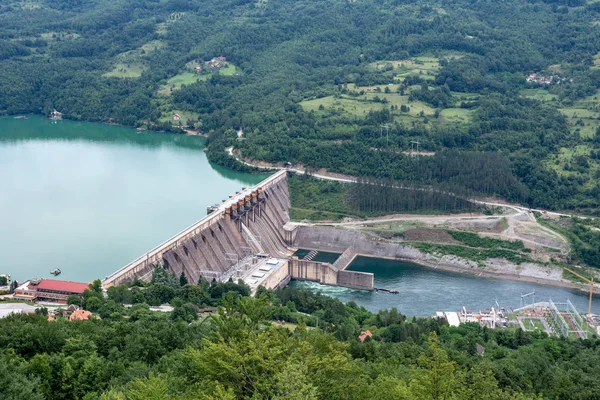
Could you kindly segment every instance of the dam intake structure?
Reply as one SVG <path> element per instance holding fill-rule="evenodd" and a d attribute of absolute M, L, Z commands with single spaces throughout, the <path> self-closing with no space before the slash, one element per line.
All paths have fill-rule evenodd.
<path fill-rule="evenodd" d="M 104 279 L 102 283 L 105 288 L 130 282 L 136 280 L 149 281 L 156 266 L 162 265 L 178 276 L 184 274 L 189 282 L 198 283 L 201 278 L 223 282 L 233 279 L 243 279 L 254 291 L 260 285 L 270 289 L 285 286 L 291 279 L 310 280 L 325 284 L 347 286 L 352 288 L 373 290 L 373 274 L 347 271 L 329 263 L 318 262 L 311 259 L 299 260 L 291 255 L 296 251 L 294 247 L 295 227 L 289 220 L 290 198 L 286 170 L 281 170 L 251 188 L 244 188 L 220 204 L 207 208 L 208 215 L 196 223 Z"/>

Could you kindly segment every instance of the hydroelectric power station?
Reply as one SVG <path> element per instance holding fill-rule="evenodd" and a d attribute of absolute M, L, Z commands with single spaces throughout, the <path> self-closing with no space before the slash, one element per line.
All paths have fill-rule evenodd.
<path fill-rule="evenodd" d="M 104 279 L 103 287 L 126 283 L 136 279 L 150 281 L 155 266 L 163 265 L 176 275 L 184 274 L 190 282 L 196 283 L 202 277 L 208 280 L 224 281 L 242 279 L 255 290 L 259 285 L 269 288 L 283 287 L 292 279 L 316 281 L 323 284 L 338 285 L 352 288 L 374 290 L 374 274 L 344 270 L 351 260 L 348 256 L 357 254 L 354 250 L 347 252 L 333 264 L 294 257 L 297 225 L 290 224 L 289 217 L 290 202 L 287 177 L 288 171 L 281 170 L 253 187 L 244 189 L 218 204 L 208 209 L 208 215 L 196 223 Z"/>

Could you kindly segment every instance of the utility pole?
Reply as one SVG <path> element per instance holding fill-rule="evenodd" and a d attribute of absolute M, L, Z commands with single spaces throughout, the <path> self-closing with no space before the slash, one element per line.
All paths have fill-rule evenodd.
<path fill-rule="evenodd" d="M 386 129 L 386 134 L 388 148 L 389 146 L 389 132 L 390 126 L 387 124 L 381 124 L 380 127 L 380 139 L 382 136 L 382 130 L 385 129 Z"/>
<path fill-rule="evenodd" d="M 411 157 L 413 157 L 415 156 L 414 149 L 416 143 L 416 150 L 417 148 L 416 154 L 417 158 L 419 153 L 419 148 L 420 142 L 416 141 L 412 141 L 410 142 L 411 146 L 411 150 L 410 153 Z"/>

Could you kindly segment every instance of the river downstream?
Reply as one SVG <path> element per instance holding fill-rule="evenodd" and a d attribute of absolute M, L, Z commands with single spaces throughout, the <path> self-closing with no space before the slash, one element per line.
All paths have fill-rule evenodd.
<path fill-rule="evenodd" d="M 0 274 L 6 273 L 19 280 L 50 277 L 49 271 L 56 267 L 62 270 L 61 279 L 87 282 L 93 279 L 103 278 L 205 216 L 207 207 L 222 200 L 242 187 L 260 182 L 267 176 L 237 173 L 210 164 L 204 154 L 204 138 L 143 132 L 138 134 L 133 128 L 69 121 L 52 122 L 37 115 L 26 120 L 0 117 L 0 255 Z"/>
<path fill-rule="evenodd" d="M 406 315 L 425 316 L 433 315 L 437 311 L 459 311 L 464 306 L 471 310 L 477 311 L 495 306 L 496 302 L 503 308 L 516 308 L 520 306 L 520 295 L 535 292 L 535 301 L 547 301 L 550 297 L 555 303 L 564 302 L 568 299 L 575 305 L 580 312 L 587 312 L 588 298 L 584 292 L 520 281 L 485 278 L 429 269 L 413 263 L 363 257 L 357 257 L 349 267 L 350 270 L 374 273 L 375 287 L 398 290 L 400 294 L 394 294 L 351 289 L 340 287 L 319 285 L 318 283 L 294 281 L 291 286 L 301 288 L 306 288 L 316 292 L 335 297 L 344 302 L 353 301 L 373 312 L 394 307 Z M 600 314 L 600 297 L 595 295 L 592 311 Z M 531 303 L 531 298 L 524 301 Z"/>

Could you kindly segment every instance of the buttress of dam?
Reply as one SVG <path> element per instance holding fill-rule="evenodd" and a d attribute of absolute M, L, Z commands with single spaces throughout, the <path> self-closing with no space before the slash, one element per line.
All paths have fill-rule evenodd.
<path fill-rule="evenodd" d="M 208 280 L 226 281 L 231 277 L 235 279 L 235 273 L 242 264 L 251 262 L 253 257 L 264 257 L 287 258 L 294 252 L 285 245 L 285 233 L 283 228 L 289 221 L 290 200 L 286 175 L 272 184 L 244 191 L 237 196 L 232 196 L 231 201 L 224 207 L 215 206 L 208 211 L 221 214 L 214 222 L 198 233 L 182 241 L 175 247 L 165 252 L 163 256 L 164 262 L 174 274 L 179 275 L 183 272 L 190 282 L 198 282 L 201 276 Z"/>

